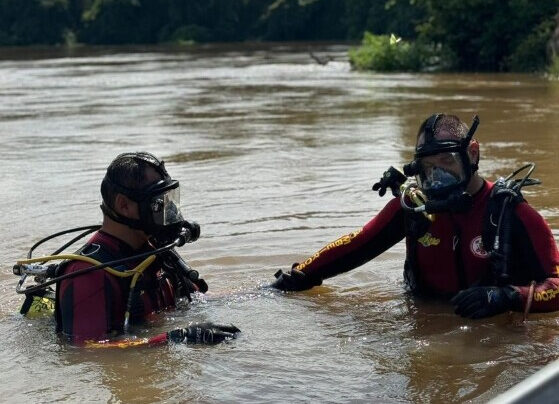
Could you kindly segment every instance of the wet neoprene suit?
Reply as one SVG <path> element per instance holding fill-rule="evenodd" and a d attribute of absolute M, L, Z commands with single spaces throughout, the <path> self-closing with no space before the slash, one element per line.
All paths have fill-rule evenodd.
<path fill-rule="evenodd" d="M 101 269 L 61 281 L 57 286 L 57 305 L 56 309 L 57 329 L 77 342 L 89 339 L 98 339 L 110 337 L 122 332 L 131 278 L 119 278 Z M 156 259 L 143 273 L 135 287 L 130 314 L 130 324 L 144 322 L 150 314 L 175 305 L 175 290 Z M 102 262 L 133 256 L 144 251 L 148 251 L 149 247 L 139 250 L 134 250 L 124 242 L 100 230 L 88 242 L 82 254 L 91 256 Z M 91 266 L 88 262 L 72 261 L 64 269 L 64 275 Z M 141 261 L 133 261 L 114 268 L 118 270 L 128 270 L 134 268 Z M 100 254 L 99 249 L 104 250 Z"/>
<path fill-rule="evenodd" d="M 485 213 L 493 184 L 486 181 L 481 190 L 473 196 L 473 207 L 465 213 L 437 214 L 434 222 L 430 224 L 425 234 L 418 238 L 406 237 L 406 215 L 397 197 L 393 199 L 371 220 L 362 229 L 344 236 L 326 246 L 305 261 L 294 267 L 312 278 L 325 279 L 355 268 L 374 258 L 405 238 L 408 257 L 414 248 L 416 271 L 428 295 L 447 298 L 466 288 L 479 285 L 487 286 L 492 270 L 490 258 L 483 248 L 481 237 Z M 522 202 L 515 206 L 512 225 L 512 256 L 510 260 L 510 284 L 520 292 L 524 307 L 529 296 L 530 282 L 536 281 L 531 311 L 559 311 L 559 253 L 552 233 L 547 223 L 528 203 Z"/>

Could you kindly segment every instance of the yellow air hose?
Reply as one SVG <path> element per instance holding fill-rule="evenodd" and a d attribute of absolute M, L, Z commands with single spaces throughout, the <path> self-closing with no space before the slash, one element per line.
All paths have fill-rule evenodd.
<path fill-rule="evenodd" d="M 90 257 L 76 254 L 60 254 L 56 255 L 46 256 L 22 260 L 16 262 L 17 265 L 22 265 L 40 262 L 45 262 L 57 260 L 74 260 L 86 262 L 95 265 L 102 265 L 102 263 Z M 123 271 L 119 271 L 110 267 L 103 268 L 104 270 L 117 277 L 126 277 L 133 276 L 136 274 L 140 274 L 155 260 L 156 256 L 154 255 L 150 255 L 137 266 L 131 270 Z"/>
<path fill-rule="evenodd" d="M 132 295 L 138 279 L 146 268 L 147 268 L 153 263 L 156 258 L 156 255 L 150 255 L 134 268 L 130 270 L 120 271 L 110 267 L 102 268 L 107 272 L 115 276 L 123 278 L 132 276 L 125 315 L 124 326 L 124 330 L 128 331 Z M 46 256 L 17 261 L 17 265 L 24 265 L 39 262 L 47 262 L 57 260 L 74 260 L 86 262 L 95 265 L 102 265 L 102 263 L 90 257 L 76 254 L 60 254 L 56 255 Z"/>

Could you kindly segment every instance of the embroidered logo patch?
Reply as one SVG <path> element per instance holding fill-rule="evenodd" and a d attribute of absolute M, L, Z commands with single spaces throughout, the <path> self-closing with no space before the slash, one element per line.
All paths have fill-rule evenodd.
<path fill-rule="evenodd" d="M 418 239 L 418 242 L 421 243 L 424 247 L 435 246 L 439 244 L 441 240 L 437 238 L 432 236 L 431 233 L 427 232 L 422 237 Z"/>
<path fill-rule="evenodd" d="M 477 236 L 472 240 L 470 244 L 470 248 L 472 252 L 476 257 L 482 258 L 486 258 L 490 255 L 489 254 L 488 252 L 484 250 L 483 245 L 482 238 L 481 236 Z"/>

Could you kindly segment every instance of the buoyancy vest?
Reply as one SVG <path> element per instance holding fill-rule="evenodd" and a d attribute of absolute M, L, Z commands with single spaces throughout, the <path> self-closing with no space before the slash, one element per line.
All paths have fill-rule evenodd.
<path fill-rule="evenodd" d="M 430 225 L 429 219 L 420 213 L 415 213 L 405 212 L 405 228 L 406 240 L 410 240 L 406 244 L 406 256 L 404 264 L 404 281 L 410 291 L 415 294 L 419 295 L 428 294 L 429 292 L 428 287 L 423 280 L 420 274 L 419 267 L 417 261 L 417 245 L 418 241 L 427 231 Z"/>
<path fill-rule="evenodd" d="M 514 215 L 514 211 L 517 205 L 525 200 L 519 187 L 515 187 L 516 183 L 512 182 L 497 181 L 492 187 L 484 213 L 481 237 L 483 248 L 489 255 L 491 262 L 491 274 L 481 281 L 485 284 L 502 285 L 510 283 L 510 259 L 512 252 L 512 234 Z M 423 214 L 406 212 L 406 236 L 411 241 L 407 244 L 406 259 L 404 269 L 404 279 L 410 291 L 418 295 L 427 294 L 432 295 L 433 293 L 421 277 L 417 261 L 417 244 L 419 239 L 425 235 L 431 223 Z M 455 265 L 460 276 L 464 277 L 464 263 L 457 252 L 461 248 L 456 248 L 454 254 Z M 459 229 L 455 227 L 455 239 L 460 242 Z M 459 279 L 461 289 L 470 285 L 465 284 L 465 279 Z M 539 182 L 533 180 L 528 185 Z"/>
<path fill-rule="evenodd" d="M 174 287 L 164 271 L 160 277 L 156 277 L 149 268 L 139 277 L 133 292 L 130 309 L 130 324 L 142 322 L 149 313 L 171 306 L 175 304 Z M 126 258 L 129 251 L 121 253 L 112 251 L 101 243 L 89 242 L 76 252 L 76 254 L 87 256 L 103 263 Z M 114 305 L 114 310 L 124 313 L 126 306 L 126 301 L 130 292 L 131 277 L 124 278 L 107 275 L 113 277 L 120 291 L 121 299 L 111 299 L 111 306 Z M 60 284 L 56 284 L 55 315 L 57 327 L 57 331 L 62 331 L 62 320 L 60 306 Z M 134 262 L 112 266 L 116 270 L 123 271 L 131 269 L 139 263 Z M 62 275 L 72 261 L 62 262 L 58 269 L 57 276 Z M 161 267 L 161 261 L 157 259 L 149 266 L 155 269 Z M 117 327 L 111 319 L 107 319 L 109 329 Z M 117 330 L 121 330 L 123 324 L 118 324 Z"/>

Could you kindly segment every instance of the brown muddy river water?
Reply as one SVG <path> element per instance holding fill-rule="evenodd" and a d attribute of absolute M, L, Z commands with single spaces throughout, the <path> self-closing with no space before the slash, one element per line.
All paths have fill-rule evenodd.
<path fill-rule="evenodd" d="M 389 165 L 401 166 L 411 158 L 415 133 L 422 120 L 433 112 L 456 113 L 468 123 L 476 112 L 482 120 L 476 135 L 482 145 L 481 173 L 492 180 L 531 160 L 538 164 L 535 174 L 545 185 L 526 190 L 526 197 L 559 233 L 559 180 L 558 171 L 559 84 L 529 75 L 457 74 L 376 74 L 351 72 L 346 56 L 347 46 L 313 46 L 316 53 L 337 58 L 323 66 L 310 59 L 307 45 L 236 45 L 193 48 L 104 48 L 0 50 L 0 181 L 2 214 L 0 218 L 0 336 L 1 401 L 134 402 L 274 402 L 297 401 L 332 402 L 484 402 L 507 389 L 559 356 L 559 323 L 555 314 L 532 314 L 524 324 L 519 313 L 475 321 L 459 318 L 447 304 L 417 301 L 405 295 L 402 282 L 403 243 L 364 266 L 305 293 L 283 294 L 264 288 L 278 268 L 286 269 L 341 235 L 360 228 L 388 201 L 369 189 Z M 17 313 L 23 299 L 15 293 L 17 278 L 11 274 L 13 264 L 40 238 L 67 228 L 101 222 L 99 185 L 107 165 L 118 152 L 148 150 L 167 160 L 170 173 L 182 183 L 181 205 L 187 217 L 201 223 L 202 237 L 179 251 L 210 284 L 210 292 L 185 308 L 161 314 L 153 324 L 134 332 L 142 337 L 186 325 L 192 321 L 233 322 L 243 331 L 237 340 L 214 347 L 171 346 L 129 350 L 87 350 L 70 347 L 57 339 L 52 319 L 27 320 Z M 63 242 L 57 241 L 37 253 L 48 254 Z"/>

